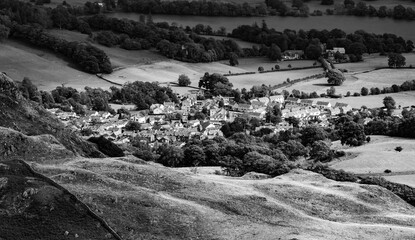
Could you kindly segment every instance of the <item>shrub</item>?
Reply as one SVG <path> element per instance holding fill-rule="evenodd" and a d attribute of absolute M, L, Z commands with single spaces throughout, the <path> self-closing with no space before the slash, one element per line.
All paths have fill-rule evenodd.
<path fill-rule="evenodd" d="M 389 169 L 387 169 L 383 172 L 386 173 L 390 173 L 393 172 Z"/>
<path fill-rule="evenodd" d="M 400 152 L 404 149 L 400 146 L 399 146 L 395 148 L 395 151 Z"/>
<path fill-rule="evenodd" d="M 356 97 L 361 96 L 361 94 L 357 92 L 356 92 L 352 95 Z"/>

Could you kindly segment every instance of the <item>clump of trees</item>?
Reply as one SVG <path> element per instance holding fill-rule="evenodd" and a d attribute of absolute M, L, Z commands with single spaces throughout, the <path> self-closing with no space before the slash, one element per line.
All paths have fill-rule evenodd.
<path fill-rule="evenodd" d="M 346 79 L 344 75 L 340 70 L 336 69 L 331 69 L 326 72 L 326 76 L 328 79 L 328 83 L 333 85 L 338 86 L 342 85 L 343 83 Z"/>
<path fill-rule="evenodd" d="M 12 36 L 16 38 L 22 39 L 40 47 L 46 48 L 63 55 L 69 58 L 83 70 L 90 73 L 111 73 L 112 71 L 111 63 L 107 55 L 101 50 L 87 43 L 69 42 L 51 35 L 38 28 L 27 25 L 14 25 Z"/>
<path fill-rule="evenodd" d="M 388 56 L 388 65 L 389 67 L 398 68 L 402 67 L 406 65 L 406 58 L 400 54 L 396 53 L 390 53 Z"/>
<path fill-rule="evenodd" d="M 187 86 L 191 84 L 191 82 L 188 76 L 184 74 L 180 74 L 182 75 L 179 75 L 178 81 L 178 85 L 181 86 Z"/>

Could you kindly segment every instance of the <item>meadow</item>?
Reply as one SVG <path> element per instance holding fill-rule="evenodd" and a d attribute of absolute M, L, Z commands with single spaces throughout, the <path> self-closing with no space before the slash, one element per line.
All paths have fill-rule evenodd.
<path fill-rule="evenodd" d="M 371 141 L 362 146 L 350 148 L 351 147 L 341 146 L 337 141 L 333 145 L 334 148 L 342 150 L 351 155 L 353 157 L 347 157 L 343 160 L 331 162 L 331 167 L 337 169 L 343 169 L 343 170 L 358 174 L 382 174 L 387 169 L 391 170 L 392 174 L 399 172 L 415 172 L 415 142 L 411 139 L 383 136 L 371 136 Z M 399 146 L 404 149 L 400 152 L 394 150 Z"/>

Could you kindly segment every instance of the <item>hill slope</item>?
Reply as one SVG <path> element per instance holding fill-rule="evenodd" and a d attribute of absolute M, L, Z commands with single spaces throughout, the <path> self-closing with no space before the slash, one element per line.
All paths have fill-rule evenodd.
<path fill-rule="evenodd" d="M 94 214 L 82 203 L 66 190 L 48 179 L 40 175 L 35 173 L 22 161 L 0 162 L 0 239 L 5 240 L 23 240 L 28 239 L 39 240 L 66 239 L 119 239 L 117 235 L 113 233 L 112 229 L 108 228 L 105 222 Z"/>
<path fill-rule="evenodd" d="M 102 153 L 98 151 L 94 145 L 82 140 L 74 133 L 64 127 L 64 124 L 48 112 L 41 106 L 34 102 L 24 99 L 18 90 L 16 83 L 4 73 L 0 73 L 0 127 L 3 127 L 13 129 L 23 134 L 30 136 L 49 134 L 53 136 L 69 150 L 76 154 L 92 157 L 105 157 Z"/>
<path fill-rule="evenodd" d="M 58 165 L 45 163 L 35 165 L 37 170 L 54 180 L 78 196 L 100 216 L 107 220 L 124 239 L 278 239 L 412 239 L 415 234 L 415 209 L 387 190 L 381 187 L 338 182 L 327 179 L 317 174 L 301 170 L 296 170 L 276 178 L 260 180 L 253 180 L 205 174 L 193 174 L 187 169 L 172 169 L 149 163 L 130 157 L 123 158 L 93 159 L 78 158 Z"/>

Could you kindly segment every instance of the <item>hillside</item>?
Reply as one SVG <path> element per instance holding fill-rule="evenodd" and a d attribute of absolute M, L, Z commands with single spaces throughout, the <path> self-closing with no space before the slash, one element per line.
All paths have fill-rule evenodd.
<path fill-rule="evenodd" d="M 47 111 L 40 105 L 34 102 L 24 99 L 18 90 L 15 82 L 4 73 L 0 73 L 0 127 L 10 128 L 19 132 L 25 135 L 31 136 L 48 134 L 53 136 L 64 146 L 73 153 L 84 156 L 97 157 L 102 157 L 104 156 L 94 145 L 83 140 L 76 135 L 76 134 L 65 128 L 64 124 Z"/>
<path fill-rule="evenodd" d="M 0 162 L 0 239 L 5 240 L 23 240 L 27 239 L 38 240 L 67 239 L 119 239 L 117 235 L 107 226 L 105 222 L 93 213 L 82 203 L 66 190 L 48 179 L 32 171 L 29 166 L 22 161 Z"/>
<path fill-rule="evenodd" d="M 342 183 L 329 180 L 320 175 L 302 170 L 295 170 L 285 175 L 270 179 L 256 180 L 248 178 L 233 178 L 205 173 L 206 171 L 196 174 L 190 169 L 172 169 L 149 163 L 131 157 L 123 158 L 93 159 L 78 158 L 61 164 L 34 164 L 36 170 L 48 176 L 75 194 L 95 212 L 102 217 L 125 239 L 264 239 L 412 239 L 415 233 L 415 209 L 390 192 L 380 187 L 350 183 Z"/>

